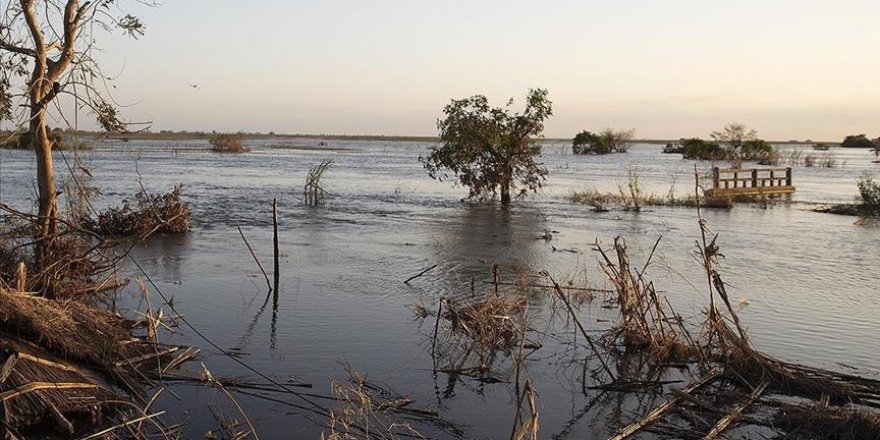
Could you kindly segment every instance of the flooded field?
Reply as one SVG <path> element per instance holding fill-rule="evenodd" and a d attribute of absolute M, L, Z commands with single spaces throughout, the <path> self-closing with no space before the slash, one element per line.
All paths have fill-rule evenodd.
<path fill-rule="evenodd" d="M 332 381 L 345 381 L 348 367 L 413 399 L 418 406 L 436 411 L 456 429 L 426 428 L 439 437 L 500 438 L 510 434 L 516 402 L 512 364 L 502 356 L 488 380 L 435 370 L 432 348 L 434 317 L 418 320 L 412 310 L 417 303 L 434 312 L 441 298 L 491 290 L 492 266 L 498 264 L 501 281 L 545 283 L 540 271 L 580 287 L 609 288 L 599 268 L 595 241 L 610 245 L 617 235 L 625 238 L 636 262 L 644 261 L 658 238 L 662 238 L 646 275 L 684 317 L 699 317 L 706 305 L 705 275 L 694 253 L 699 233 L 696 210 L 685 208 L 647 208 L 639 212 L 616 210 L 601 213 L 567 201 L 566 195 L 586 187 L 615 192 L 632 169 L 640 175 L 647 192 L 692 193 L 694 162 L 660 152 L 660 145 L 636 145 L 628 153 L 603 156 L 572 156 L 566 143 L 547 143 L 542 160 L 551 172 L 544 190 L 516 201 L 511 208 L 461 202 L 467 190 L 429 179 L 417 159 L 430 150 L 431 143 L 297 140 L 259 140 L 246 155 L 224 155 L 208 153 L 204 141 L 139 141 L 103 143 L 80 157 L 93 176 L 88 182 L 102 191 L 94 202 L 98 210 L 135 194 L 140 181 L 152 192 L 164 192 L 181 183 L 194 215 L 194 230 L 184 236 L 154 238 L 131 254 L 192 325 L 225 350 L 276 381 L 312 383 L 311 393 L 327 395 Z M 851 202 L 857 195 L 856 179 L 865 172 L 880 173 L 869 150 L 832 150 L 837 168 L 794 168 L 794 203 L 706 211 L 703 215 L 720 238 L 724 278 L 757 347 L 780 359 L 879 379 L 880 353 L 876 348 L 880 227 L 854 225 L 855 218 L 811 212 L 815 204 Z M 595 394 L 582 381 L 583 350 L 574 347 L 574 328 L 554 306 L 552 292 L 537 287 L 530 295 L 530 323 L 543 345 L 525 360 L 523 375 L 533 381 L 541 410 L 541 438 L 592 438 L 607 435 L 657 404 L 663 396 L 630 396 L 591 406 Z M 256 397 L 239 397 L 263 438 L 317 438 L 323 428 L 309 411 Z M 159 403 L 186 424 L 187 438 L 199 438 L 216 424 L 206 407 L 218 398 L 213 390 L 181 384 L 170 387 L 180 400 L 167 395 Z M 32 206 L 35 161 L 30 151 L 0 151 L 0 199 L 25 210 Z M 237 231 L 239 226 L 265 265 L 272 266 L 272 198 L 279 200 L 281 287 L 276 304 L 266 303 L 266 284 Z M 217 376 L 261 379 L 206 343 L 190 329 L 181 327 L 171 342 L 203 348 L 202 362 Z M 318 208 L 302 206 L 302 188 L 307 170 L 324 159 L 334 159 L 325 177 L 327 204 Z M 616 317 L 599 296 L 580 307 L 581 321 L 598 335 Z M 119 295 L 123 307 L 138 308 L 140 297 L 133 287 Z M 67 174 L 64 156 L 55 156 L 61 179 Z M 432 265 L 438 266 L 407 285 L 402 282 Z M 129 265 L 131 278 L 144 275 Z M 269 397 L 304 404 L 284 395 Z M 697 163 L 704 173 L 709 164 Z"/>

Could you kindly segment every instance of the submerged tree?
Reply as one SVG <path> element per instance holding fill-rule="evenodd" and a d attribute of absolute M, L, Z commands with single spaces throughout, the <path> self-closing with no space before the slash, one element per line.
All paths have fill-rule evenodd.
<path fill-rule="evenodd" d="M 52 156 L 53 143 L 46 125 L 47 115 L 53 105 L 60 108 L 55 99 L 62 94 L 71 95 L 74 105 L 90 108 L 96 115 L 98 124 L 107 131 L 124 131 L 125 125 L 118 119 L 116 108 L 102 98 L 96 84 L 107 80 L 93 58 L 95 29 L 120 29 L 126 34 L 133 37 L 143 36 L 144 26 L 136 17 L 120 12 L 116 0 L 103 0 L 80 2 L 76 0 L 20 0 L 7 2 L 0 19 L 0 119 L 8 119 L 26 129 L 36 155 L 38 199 L 38 226 L 35 255 L 39 264 L 56 231 L 59 214 Z M 17 115 L 13 110 L 17 102 L 26 110 Z M 17 93 L 14 87 L 20 84 L 22 91 Z M 80 94 L 73 91 L 77 87 Z"/>
<path fill-rule="evenodd" d="M 592 133 L 585 130 L 575 136 L 572 142 L 572 150 L 574 154 L 596 154 L 623 153 L 627 151 L 632 143 L 635 133 L 635 129 L 625 130 L 618 130 L 607 128 L 599 133 Z"/>
<path fill-rule="evenodd" d="M 521 113 L 511 112 L 512 98 L 505 107 L 491 108 L 485 96 L 479 95 L 459 100 L 454 100 L 444 108 L 444 118 L 437 122 L 443 146 L 435 150 L 426 158 L 419 157 L 431 177 L 440 180 L 449 179 L 448 171 L 457 178 L 459 183 L 469 188 L 469 197 L 484 199 L 500 194 L 501 204 L 508 205 L 511 200 L 511 190 L 521 187 L 523 192 L 540 188 L 547 174 L 547 170 L 535 161 L 542 151 L 537 139 L 543 131 L 545 120 L 552 115 L 552 104 L 545 89 L 531 89 L 528 95 L 525 110 Z"/>

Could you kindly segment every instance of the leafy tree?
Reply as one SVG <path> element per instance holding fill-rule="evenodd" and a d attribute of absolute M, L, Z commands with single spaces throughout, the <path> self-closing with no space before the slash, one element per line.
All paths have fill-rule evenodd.
<path fill-rule="evenodd" d="M 841 144 L 841 147 L 848 148 L 874 148 L 875 142 L 871 141 L 865 134 L 860 134 L 858 135 L 850 135 L 846 136 L 844 140 Z"/>
<path fill-rule="evenodd" d="M 724 160 L 726 156 L 725 150 L 716 143 L 711 141 L 706 141 L 699 138 L 682 138 L 676 143 L 667 144 L 662 153 L 677 153 L 682 154 L 684 159 L 709 160 Z"/>
<path fill-rule="evenodd" d="M 476 95 L 462 100 L 452 100 L 443 110 L 444 118 L 437 122 L 443 147 L 436 148 L 425 158 L 419 157 L 431 177 L 441 181 L 450 178 L 449 172 L 458 179 L 458 183 L 469 188 L 470 198 L 486 199 L 500 193 L 501 204 L 506 205 L 511 202 L 511 190 L 519 186 L 523 191 L 540 189 L 548 171 L 535 161 L 542 151 L 537 139 L 544 129 L 544 122 L 552 113 L 552 104 L 545 89 L 533 89 L 528 92 L 525 110 L 521 113 L 512 112 L 513 98 L 503 107 L 491 108 L 485 95 Z"/>
<path fill-rule="evenodd" d="M 608 128 L 597 134 L 585 130 L 575 136 L 572 143 L 572 150 L 574 154 L 607 154 L 617 152 L 626 152 L 631 144 L 635 133 L 635 129 L 625 130 L 616 130 Z"/>
<path fill-rule="evenodd" d="M 129 36 L 136 37 L 143 35 L 145 27 L 135 16 L 122 13 L 116 0 L 95 0 L 81 3 L 77 0 L 20 0 L 7 2 L 0 14 L 0 108 L 0 119 L 8 119 L 20 126 L 26 126 L 31 145 L 36 154 L 39 222 L 37 234 L 36 260 L 40 262 L 42 251 L 48 247 L 57 227 L 59 215 L 52 157 L 52 140 L 46 125 L 47 115 L 57 97 L 62 94 L 69 94 L 77 106 L 90 108 L 94 112 L 101 127 L 109 131 L 121 131 L 126 127 L 117 117 L 116 109 L 102 98 L 99 87 L 93 86 L 93 82 L 103 82 L 107 78 L 95 62 L 94 29 L 118 29 Z M 17 101 L 27 110 L 17 115 L 14 111 Z M 15 92 L 13 86 L 21 83 L 23 92 Z M 83 95 L 72 92 L 74 83 Z"/>
<path fill-rule="evenodd" d="M 756 130 L 748 129 L 744 124 L 738 123 L 728 123 L 722 130 L 713 132 L 711 135 L 714 141 L 724 148 L 730 157 L 736 157 L 740 149 L 746 142 L 758 140 Z"/>

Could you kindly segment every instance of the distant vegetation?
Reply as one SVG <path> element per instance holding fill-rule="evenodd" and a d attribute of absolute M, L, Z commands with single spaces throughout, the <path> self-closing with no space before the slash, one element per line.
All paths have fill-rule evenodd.
<path fill-rule="evenodd" d="M 438 123 L 442 147 L 433 149 L 430 155 L 419 158 L 431 177 L 442 181 L 455 176 L 460 184 L 469 188 L 471 198 L 486 199 L 499 194 L 502 205 L 510 204 L 512 190 L 519 186 L 522 193 L 539 189 L 547 176 L 547 169 L 538 164 L 536 158 L 541 154 L 541 146 L 536 139 L 543 132 L 545 120 L 552 115 L 552 105 L 546 89 L 531 89 L 527 97 L 525 110 L 521 113 L 511 113 L 512 100 L 504 107 L 491 108 L 485 95 L 477 95 L 464 99 L 451 101 L 443 110 L 444 116 Z"/>
<path fill-rule="evenodd" d="M 677 143 L 668 143 L 662 152 L 667 153 L 675 153 L 682 154 L 685 159 L 706 160 L 753 161 L 763 164 L 773 164 L 778 162 L 778 152 L 767 142 L 757 137 L 756 131 L 749 129 L 743 124 L 735 123 L 730 123 L 721 130 L 711 133 L 712 141 L 707 141 L 697 138 L 682 139 Z"/>
<path fill-rule="evenodd" d="M 682 138 L 676 143 L 667 143 L 662 153 L 675 153 L 682 154 L 684 159 L 709 160 L 724 160 L 727 156 L 725 152 L 717 143 L 710 141 L 706 141 L 699 138 Z"/>
<path fill-rule="evenodd" d="M 845 138 L 841 144 L 841 147 L 846 148 L 863 148 L 867 149 L 876 148 L 880 142 L 880 138 L 873 140 L 869 139 L 865 134 L 861 134 L 857 135 L 850 135 Z"/>
<path fill-rule="evenodd" d="M 241 133 L 227 134 L 218 134 L 220 133 L 212 135 L 209 139 L 212 151 L 222 153 L 242 153 L 250 151 L 249 147 L 246 146 L 243 141 L 243 136 Z"/>
<path fill-rule="evenodd" d="M 592 133 L 585 130 L 575 136 L 572 142 L 572 150 L 574 154 L 593 154 L 598 155 L 614 153 L 624 153 L 628 150 L 634 138 L 635 130 L 616 130 L 608 128 L 599 133 Z"/>

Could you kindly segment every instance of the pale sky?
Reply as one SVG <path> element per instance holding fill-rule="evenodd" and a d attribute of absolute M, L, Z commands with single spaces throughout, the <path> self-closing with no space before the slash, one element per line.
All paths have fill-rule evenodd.
<path fill-rule="evenodd" d="M 704 137 L 728 122 L 743 122 L 768 139 L 838 140 L 848 133 L 880 134 L 880 0 L 743 0 L 726 2 L 710 0 L 520 1 L 318 0 L 167 0 L 157 9 L 131 9 L 147 23 L 147 36 L 130 41 L 116 35 L 102 39 L 106 71 L 120 75 L 114 94 L 118 102 L 138 104 L 123 110 L 127 118 L 153 120 L 155 129 L 354 134 L 436 135 L 436 121 L 448 100 L 483 93 L 499 106 L 512 96 L 522 101 L 529 87 L 548 88 L 555 112 L 546 125 L 546 136 L 569 138 L 582 129 L 635 128 L 640 138 Z"/>

